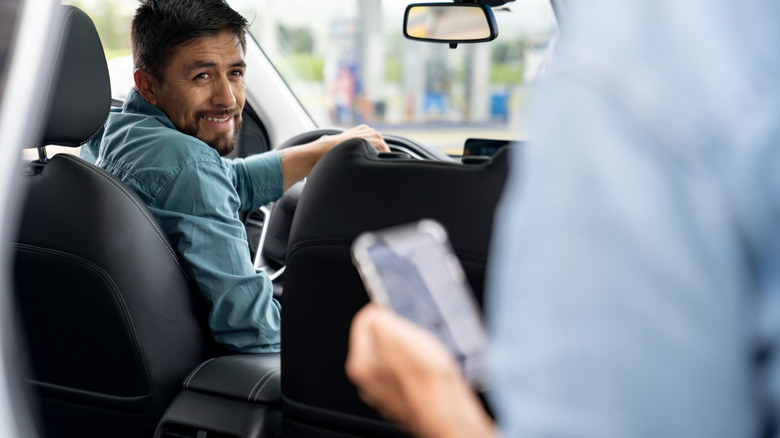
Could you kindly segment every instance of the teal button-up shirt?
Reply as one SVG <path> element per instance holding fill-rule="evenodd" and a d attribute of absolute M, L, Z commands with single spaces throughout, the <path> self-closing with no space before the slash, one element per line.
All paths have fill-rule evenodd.
<path fill-rule="evenodd" d="M 197 138 L 178 131 L 165 114 L 132 91 L 121 109 L 111 113 L 102 133 L 82 147 L 81 156 L 120 178 L 144 200 L 184 261 L 186 266 L 210 305 L 209 324 L 215 339 L 232 351 L 250 353 L 280 351 L 280 304 L 272 297 L 272 284 L 267 275 L 254 269 L 250 256 L 245 229 L 238 212 L 252 210 L 279 198 L 283 192 L 283 177 L 278 153 L 269 152 L 243 159 L 224 159 L 212 148 Z"/>

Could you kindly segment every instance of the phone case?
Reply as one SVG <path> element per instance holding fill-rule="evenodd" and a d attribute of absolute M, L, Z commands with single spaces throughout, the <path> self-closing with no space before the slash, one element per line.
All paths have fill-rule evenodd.
<path fill-rule="evenodd" d="M 414 223 L 372 232 L 362 233 L 355 241 L 352 248 L 352 257 L 371 299 L 384 307 L 392 309 L 401 315 L 434 333 L 453 353 L 461 365 L 467 378 L 475 384 L 482 380 L 482 353 L 486 339 L 480 313 L 462 268 L 449 243 L 446 231 L 441 224 L 428 218 Z"/>

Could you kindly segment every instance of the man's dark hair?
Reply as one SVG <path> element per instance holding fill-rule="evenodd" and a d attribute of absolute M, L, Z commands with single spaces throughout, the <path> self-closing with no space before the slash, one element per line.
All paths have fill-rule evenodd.
<path fill-rule="evenodd" d="M 131 35 L 132 49 L 135 68 L 140 68 L 150 73 L 158 79 L 162 81 L 164 71 L 174 51 L 179 47 L 197 38 L 215 35 L 223 31 L 231 32 L 239 39 L 242 49 L 246 51 L 246 37 L 247 21 L 238 13 L 229 7 L 224 0 L 146 0 L 137 10 L 131 26 Z"/>

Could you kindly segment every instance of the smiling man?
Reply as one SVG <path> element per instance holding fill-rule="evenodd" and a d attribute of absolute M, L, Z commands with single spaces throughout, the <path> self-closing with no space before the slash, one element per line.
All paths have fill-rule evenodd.
<path fill-rule="evenodd" d="M 156 76 L 143 69 L 137 69 L 135 73 L 138 89 L 143 98 L 165 113 L 179 131 L 200 139 L 215 149 L 222 156 L 232 152 L 241 124 L 241 110 L 244 104 L 244 72 L 246 67 L 239 38 L 227 30 L 214 35 L 203 37 L 183 45 L 167 67 L 164 81 L 159 81 Z"/>
<path fill-rule="evenodd" d="M 179 254 L 210 306 L 209 322 L 214 338 L 233 352 L 271 352 L 280 350 L 280 304 L 273 298 L 271 281 L 264 273 L 255 271 L 251 261 L 245 231 L 238 213 L 253 210 L 279 198 L 284 190 L 307 175 L 322 155 L 336 145 L 350 138 L 363 137 L 379 150 L 388 150 L 385 142 L 377 132 L 366 126 L 360 126 L 333 136 L 324 136 L 312 143 L 241 159 L 222 158 L 234 149 L 240 131 L 246 90 L 245 81 L 246 20 L 221 0 L 147 0 L 139 7 L 133 20 L 131 34 L 135 67 L 135 85 L 121 109 L 111 113 L 102 132 L 82 148 L 81 156 L 119 177 L 141 196 L 157 219 Z"/>

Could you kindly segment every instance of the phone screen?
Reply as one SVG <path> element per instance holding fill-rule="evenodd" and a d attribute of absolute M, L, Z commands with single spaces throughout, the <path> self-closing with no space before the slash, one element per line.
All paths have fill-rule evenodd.
<path fill-rule="evenodd" d="M 468 138 L 465 142 L 462 156 L 485 156 L 492 157 L 502 148 L 514 144 L 521 144 L 522 142 L 517 141 L 477 138 Z"/>
<path fill-rule="evenodd" d="M 482 380 L 482 357 L 486 336 L 477 306 L 458 260 L 448 243 L 446 232 L 440 224 L 430 220 L 424 220 L 413 224 L 365 234 L 358 237 L 353 248 L 353 257 L 369 294 L 373 300 L 386 307 L 391 308 L 401 315 L 434 333 L 450 350 L 460 364 L 468 380 L 477 386 Z"/>

